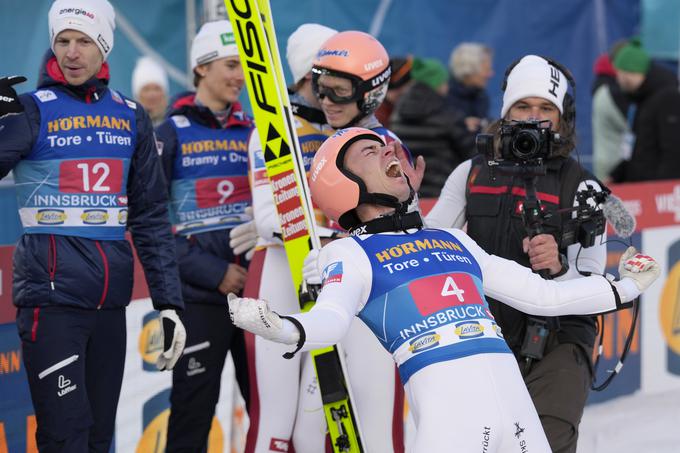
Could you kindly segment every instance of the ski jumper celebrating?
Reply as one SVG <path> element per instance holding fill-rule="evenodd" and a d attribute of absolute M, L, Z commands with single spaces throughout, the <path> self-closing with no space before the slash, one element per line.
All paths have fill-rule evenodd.
<path fill-rule="evenodd" d="M 37 421 L 36 441 L 40 452 L 108 452 L 114 431 L 116 410 L 122 381 L 126 346 L 125 308 L 131 300 L 133 281 L 133 254 L 124 232 L 129 228 L 139 258 L 144 269 L 154 307 L 160 311 L 164 350 L 156 363 L 160 369 L 172 369 L 183 349 L 185 331 L 175 311 L 183 308 L 173 239 L 168 217 L 166 192 L 150 119 L 141 106 L 108 87 L 110 69 L 106 60 L 113 47 L 114 9 L 107 0 L 57 0 L 49 10 L 50 50 L 46 57 L 37 90 L 21 96 L 16 104 L 20 111 L 0 119 L 0 177 L 13 170 L 18 198 L 19 212 L 24 229 L 14 255 L 13 300 L 18 309 L 17 325 L 22 344 L 22 353 Z"/>
<path fill-rule="evenodd" d="M 166 452 L 205 450 L 220 390 L 221 377 L 228 351 L 232 350 L 237 376 L 244 399 L 248 399 L 247 370 L 242 331 L 220 316 L 225 304 L 224 295 L 230 292 L 240 293 L 245 283 L 247 264 L 244 257 L 236 255 L 229 245 L 229 230 L 250 218 L 245 211 L 252 204 L 248 176 L 248 144 L 255 127 L 237 101 L 245 82 L 231 25 L 227 20 L 204 23 L 192 43 L 191 58 L 197 92 L 180 96 L 174 103 L 168 119 L 157 129 L 157 136 L 162 148 L 161 156 L 170 195 L 171 219 L 176 231 L 176 245 L 185 309 L 181 317 L 187 330 L 187 348 L 174 370 Z"/>
<path fill-rule="evenodd" d="M 424 159 L 420 157 L 412 163 L 410 153 L 395 134 L 380 123 L 374 114 L 385 98 L 391 73 L 387 51 L 377 39 L 366 33 L 358 31 L 346 31 L 337 34 L 325 42 L 319 51 L 312 70 L 312 86 L 329 125 L 336 129 L 354 126 L 364 127 L 372 130 L 381 136 L 386 143 L 394 143 L 401 165 L 415 187 L 419 187 L 424 169 Z M 346 355 L 348 378 L 351 383 L 364 442 L 368 451 L 402 452 L 404 448 L 403 427 L 403 394 L 393 362 L 363 323 L 356 321 L 352 323 L 351 332 L 341 341 Z M 316 255 L 314 250 L 307 259 L 305 268 L 309 269 Z M 306 275 L 305 279 L 309 282 L 314 280 L 314 276 Z M 411 209 L 418 205 L 414 199 Z M 309 413 L 319 415 L 318 411 Z"/>
<path fill-rule="evenodd" d="M 578 205 L 578 193 L 591 187 L 599 193 L 602 189 L 594 177 L 570 156 L 575 148 L 575 106 L 568 89 L 570 77 L 568 70 L 555 62 L 535 55 L 527 55 L 508 68 L 500 120 L 491 125 L 489 132 L 497 133 L 501 127 L 515 121 L 548 121 L 552 131 L 559 133 L 561 139 L 552 146 L 550 155 L 545 161 L 545 174 L 536 177 L 536 190 L 545 214 L 542 224 L 543 233 L 531 238 L 531 252 L 525 250 L 526 232 L 519 207 L 525 202 L 524 182 L 521 175 L 492 174 L 481 154 L 460 164 L 450 175 L 437 202 L 424 221 L 428 226 L 440 228 L 460 228 L 467 222 L 467 233 L 487 252 L 509 259 L 538 271 L 547 270 L 551 279 L 566 280 L 580 277 L 583 272 L 603 274 L 606 262 L 606 232 L 595 237 L 590 248 L 577 243 L 560 247 L 563 228 L 576 214 L 571 208 Z M 504 333 L 505 339 L 515 355 L 551 446 L 556 453 L 576 452 L 579 425 L 592 381 L 591 357 L 596 334 L 595 317 L 585 316 L 538 317 L 489 298 L 490 309 Z M 537 327 L 549 330 L 540 360 L 535 352 L 522 349 Z"/>
<path fill-rule="evenodd" d="M 551 451 L 514 359 L 489 310 L 484 293 L 530 313 L 550 316 L 568 313 L 590 314 L 615 310 L 632 301 L 657 278 L 661 270 L 652 258 L 636 253 L 633 247 L 626 251 L 619 266 L 622 279 L 613 283 L 600 275 L 567 282 L 547 281 L 514 262 L 487 254 L 462 231 L 451 229 L 423 229 L 419 213 L 406 211 L 414 193 L 395 154 L 395 145 L 387 145 L 376 132 L 360 128 L 340 129 L 319 148 L 312 165 L 311 189 L 313 198 L 326 215 L 350 231 L 351 237 L 337 240 L 322 248 L 318 261 L 325 283 L 316 304 L 309 313 L 281 316 L 271 310 L 267 301 L 229 296 L 230 314 L 235 324 L 264 337 L 305 350 L 336 343 L 347 334 L 354 316 L 360 317 L 395 359 L 417 425 L 414 453 L 486 450 L 492 452 L 523 450 L 546 453 Z"/>

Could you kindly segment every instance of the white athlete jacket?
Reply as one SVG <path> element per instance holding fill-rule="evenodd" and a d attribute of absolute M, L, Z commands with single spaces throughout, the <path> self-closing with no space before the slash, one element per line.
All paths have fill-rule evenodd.
<path fill-rule="evenodd" d="M 640 294 L 633 280 L 627 278 L 611 283 L 602 276 L 594 276 L 563 282 L 545 280 L 530 270 L 511 261 L 488 254 L 462 231 L 450 229 L 424 229 L 406 233 L 386 233 L 356 236 L 335 241 L 321 250 L 318 267 L 322 270 L 323 289 L 313 310 L 307 313 L 292 315 L 303 325 L 306 337 L 303 350 L 310 350 L 336 343 L 343 337 L 355 315 L 363 320 L 393 356 L 405 385 L 413 373 L 431 364 L 476 354 L 510 352 L 489 310 L 484 293 L 524 312 L 544 316 L 572 314 L 591 314 L 616 310 L 617 304 L 629 302 Z"/>

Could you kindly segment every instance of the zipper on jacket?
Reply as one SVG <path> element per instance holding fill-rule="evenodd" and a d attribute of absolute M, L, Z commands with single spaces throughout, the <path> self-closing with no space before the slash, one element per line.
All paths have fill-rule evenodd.
<path fill-rule="evenodd" d="M 56 272 L 57 260 L 56 241 L 53 234 L 49 235 L 48 260 L 48 270 L 51 290 L 55 291 L 55 276 Z"/>
<path fill-rule="evenodd" d="M 98 97 L 96 94 L 96 87 L 92 86 L 87 89 L 85 96 L 85 102 L 89 105 L 92 101 L 92 97 L 94 96 L 98 101 Z"/>
<path fill-rule="evenodd" d="M 95 244 L 102 258 L 103 265 L 104 269 L 104 285 L 102 293 L 97 309 L 101 309 L 102 306 L 106 298 L 108 292 L 109 280 L 109 266 L 107 257 L 99 241 L 95 241 Z"/>

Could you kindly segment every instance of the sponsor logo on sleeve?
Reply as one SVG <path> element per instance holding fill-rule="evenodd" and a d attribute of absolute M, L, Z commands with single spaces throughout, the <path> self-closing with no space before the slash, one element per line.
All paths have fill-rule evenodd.
<path fill-rule="evenodd" d="M 330 264 L 323 270 L 322 274 L 322 278 L 323 286 L 332 283 L 339 283 L 342 281 L 343 271 L 343 267 L 342 262 L 338 261 Z"/>
<path fill-rule="evenodd" d="M 275 438 L 271 438 L 270 441 L 269 451 L 279 452 L 283 452 L 285 453 L 289 451 L 289 441 L 287 440 Z"/>
<path fill-rule="evenodd" d="M 120 95 L 119 93 L 114 90 L 110 90 L 112 99 L 116 102 L 120 104 L 122 104 L 124 103 L 123 99 Z"/>

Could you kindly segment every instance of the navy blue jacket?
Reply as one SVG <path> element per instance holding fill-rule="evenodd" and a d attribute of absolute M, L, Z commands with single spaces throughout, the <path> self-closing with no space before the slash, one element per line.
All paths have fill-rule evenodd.
<path fill-rule="evenodd" d="M 243 255 L 235 256 L 229 245 L 229 229 L 222 229 L 194 234 L 189 237 L 176 235 L 177 258 L 181 277 L 183 299 L 187 303 L 215 304 L 226 305 L 226 298 L 217 289 L 227 271 L 229 264 L 235 263 L 245 267 L 249 264 Z M 209 109 L 195 104 L 193 93 L 183 93 L 174 100 L 169 109 L 167 116 L 184 115 L 191 121 L 212 128 L 222 128 L 221 124 Z M 169 195 L 174 163 L 178 146 L 176 132 L 169 118 L 156 128 L 157 139 L 162 146 L 161 156 L 167 184 L 166 190 Z M 252 122 L 242 111 L 240 105 L 237 103 L 232 106 L 232 111 L 225 127 L 253 127 Z"/>
<path fill-rule="evenodd" d="M 447 104 L 454 109 L 460 111 L 466 117 L 477 117 L 483 119 L 489 119 L 489 109 L 490 101 L 486 90 L 481 88 L 466 86 L 454 78 L 449 79 L 449 91 L 447 97 Z"/>
<path fill-rule="evenodd" d="M 130 301 L 133 283 L 133 256 L 130 244 L 125 240 L 98 241 L 79 237 L 47 234 L 23 234 L 18 243 L 14 256 L 13 300 L 17 307 L 33 307 L 65 305 L 88 309 L 125 307 Z M 135 109 L 137 131 L 136 146 L 131 160 L 126 191 L 129 207 L 127 225 L 139 258 L 144 269 L 152 300 L 156 308 L 183 308 L 174 244 L 168 216 L 167 193 L 150 120 L 142 107 Z M 4 177 L 24 158 L 29 155 L 38 136 L 41 121 L 38 107 L 29 93 L 19 96 L 25 112 L 0 119 L 0 178 Z M 97 75 L 81 86 L 68 85 L 51 51 L 46 55 L 38 86 L 66 94 L 85 103 L 96 103 L 108 89 L 109 70 L 106 62 Z"/>

